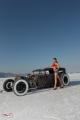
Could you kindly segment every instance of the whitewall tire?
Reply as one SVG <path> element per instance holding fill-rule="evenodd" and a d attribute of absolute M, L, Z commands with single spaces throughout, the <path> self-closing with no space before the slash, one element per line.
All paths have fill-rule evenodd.
<path fill-rule="evenodd" d="M 61 77 L 62 82 L 63 80 L 63 85 L 65 86 L 69 85 L 70 81 L 68 74 L 63 74 Z"/>
<path fill-rule="evenodd" d="M 29 85 L 27 81 L 22 79 L 19 80 L 14 83 L 13 91 L 16 95 L 21 96 L 22 96 L 26 95 L 29 89 Z"/>

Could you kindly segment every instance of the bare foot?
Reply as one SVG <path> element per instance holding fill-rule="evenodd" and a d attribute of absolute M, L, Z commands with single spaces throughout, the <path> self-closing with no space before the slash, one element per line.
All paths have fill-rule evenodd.
<path fill-rule="evenodd" d="M 53 90 L 56 90 L 57 88 L 58 87 L 54 87 Z"/>

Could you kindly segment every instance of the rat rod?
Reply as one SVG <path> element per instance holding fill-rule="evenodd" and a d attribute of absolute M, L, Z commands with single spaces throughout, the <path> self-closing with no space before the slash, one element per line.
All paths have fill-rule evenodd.
<path fill-rule="evenodd" d="M 34 89 L 42 89 L 47 88 L 54 87 L 54 70 L 51 68 L 45 68 L 43 69 L 37 69 L 33 71 L 32 70 L 32 74 L 28 74 L 25 78 L 25 76 L 17 76 L 13 79 L 9 79 L 5 80 L 4 84 L 3 85 L 4 90 L 8 92 L 9 92 L 13 91 L 16 95 L 21 96 L 28 94 L 26 93 Z M 64 86 L 67 86 L 69 83 L 69 77 L 67 73 L 66 74 L 66 69 L 64 68 L 59 68 L 58 73 L 60 78 L 63 82 Z M 58 84 L 59 86 L 59 83 Z"/>

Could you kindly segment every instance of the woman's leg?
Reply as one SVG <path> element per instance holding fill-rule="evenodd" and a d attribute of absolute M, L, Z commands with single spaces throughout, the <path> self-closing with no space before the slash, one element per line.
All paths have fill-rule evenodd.
<path fill-rule="evenodd" d="M 63 87 L 63 83 L 59 76 L 60 75 L 57 76 L 60 84 L 60 87 Z"/>
<path fill-rule="evenodd" d="M 57 87 L 57 73 L 55 71 L 54 76 L 54 89 L 58 88 Z"/>

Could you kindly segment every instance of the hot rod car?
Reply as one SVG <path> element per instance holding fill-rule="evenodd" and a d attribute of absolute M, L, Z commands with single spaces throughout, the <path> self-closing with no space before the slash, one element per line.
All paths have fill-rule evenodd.
<path fill-rule="evenodd" d="M 51 68 L 45 68 L 43 69 L 37 69 L 32 71 L 32 74 L 28 74 L 25 78 L 25 76 L 17 76 L 13 79 L 9 79 L 5 80 L 4 84 L 3 85 L 4 90 L 8 92 L 9 92 L 13 91 L 16 95 L 21 96 L 28 94 L 26 93 L 34 89 L 40 89 L 49 88 L 54 86 L 54 70 Z M 60 78 L 63 82 L 64 86 L 67 86 L 69 83 L 69 77 L 67 73 L 66 74 L 66 69 L 64 68 L 60 68 L 58 71 L 59 76 Z M 58 84 L 59 86 L 59 83 Z"/>

